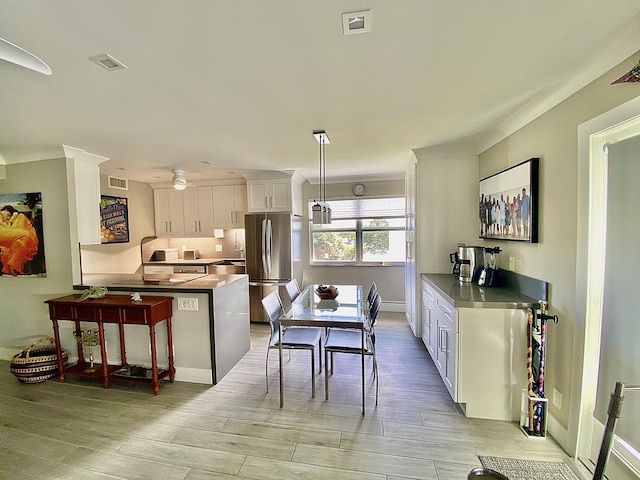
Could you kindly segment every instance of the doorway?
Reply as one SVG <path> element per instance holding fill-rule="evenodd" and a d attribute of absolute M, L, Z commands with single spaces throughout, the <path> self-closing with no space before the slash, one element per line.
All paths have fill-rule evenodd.
<path fill-rule="evenodd" d="M 632 187 L 625 182 L 619 184 L 620 172 L 616 173 L 613 161 L 618 166 L 622 155 L 617 145 L 629 142 L 640 145 L 640 98 L 631 101 L 584 124 L 579 127 L 579 226 L 578 251 L 579 265 L 577 275 L 577 308 L 584 318 L 584 350 L 577 452 L 579 460 L 592 471 L 598 456 L 606 419 L 606 401 L 615 384 L 603 374 L 612 362 L 607 353 L 612 349 L 608 342 L 620 340 L 624 335 L 612 339 L 610 334 L 613 329 L 621 329 L 621 325 L 609 325 L 610 319 L 623 317 L 616 312 L 614 286 L 628 280 L 629 273 L 619 267 L 620 251 L 613 250 L 614 246 L 637 244 L 637 238 L 631 243 L 622 235 L 618 234 L 620 221 L 614 208 L 628 199 L 639 199 L 637 184 Z M 609 478 L 632 479 L 640 478 L 640 455 L 635 447 L 620 438 L 616 438 L 606 472 Z M 625 215 L 626 226 L 639 230 L 640 214 Z M 635 321 L 627 333 L 638 332 L 640 323 Z M 631 158 L 631 167 L 640 162 L 640 152 Z M 636 376 L 636 367 L 622 375 Z M 629 422 L 633 415 L 626 419 L 624 409 L 620 420 Z M 617 174 L 618 184 L 610 185 Z M 635 379 L 618 378 L 628 383 Z M 618 222 L 618 230 L 613 230 L 614 222 Z M 639 274 L 632 272 L 637 281 Z"/>

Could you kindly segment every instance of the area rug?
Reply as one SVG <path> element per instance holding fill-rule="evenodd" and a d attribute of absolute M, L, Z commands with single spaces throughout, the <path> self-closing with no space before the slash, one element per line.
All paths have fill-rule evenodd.
<path fill-rule="evenodd" d="M 488 456 L 479 456 L 480 461 L 484 467 L 494 470 L 506 476 L 511 480 L 579 480 L 571 471 L 568 466 L 561 462 L 540 461 Z"/>

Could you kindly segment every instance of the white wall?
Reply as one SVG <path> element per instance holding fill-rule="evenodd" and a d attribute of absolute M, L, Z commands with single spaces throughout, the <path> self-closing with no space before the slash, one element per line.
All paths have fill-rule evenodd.
<path fill-rule="evenodd" d="M 302 231 L 303 285 L 314 283 L 327 284 L 361 284 L 367 289 L 374 280 L 384 302 L 394 302 L 400 309 L 404 303 L 404 266 L 377 267 L 373 266 L 310 266 L 309 260 L 310 245 L 308 223 L 308 212 L 307 205 L 308 201 L 318 198 L 318 185 L 312 185 L 307 182 L 303 186 L 304 221 Z M 388 196 L 404 197 L 404 179 L 377 181 L 364 181 L 366 188 L 365 197 Z M 352 187 L 355 182 L 326 184 L 326 196 L 328 200 L 334 199 L 353 198 Z M 386 309 L 393 308 L 387 304 Z"/>
<path fill-rule="evenodd" d="M 83 273 L 136 273 L 140 268 L 141 264 L 140 243 L 145 236 L 155 235 L 154 216 L 153 191 L 149 184 L 129 180 L 128 184 L 129 190 L 121 190 L 109 188 L 106 175 L 101 175 L 100 182 L 100 194 L 128 198 L 129 228 L 129 243 L 86 245 L 81 246 Z"/>
<path fill-rule="evenodd" d="M 43 231 L 46 265 L 46 277 L 15 277 L 4 275 L 0 277 L 0 358 L 8 360 L 31 342 L 35 338 L 52 335 L 53 331 L 45 300 L 72 293 L 72 281 L 70 229 L 67 188 L 67 170 L 65 157 L 57 159 L 36 161 L 20 164 L 11 164 L 6 166 L 6 179 L 0 179 L 0 193 L 16 193 L 41 192 L 43 207 Z"/>
<path fill-rule="evenodd" d="M 480 179 L 533 157 L 540 157 L 539 228 L 539 244 L 525 244 L 504 241 L 502 257 L 515 256 L 517 272 L 549 282 L 551 286 L 550 304 L 552 313 L 559 315 L 559 324 L 549 326 L 547 333 L 548 342 L 546 380 L 546 391 L 551 398 L 555 387 L 563 398 L 560 409 L 550 400 L 549 410 L 552 415 L 548 430 L 570 454 L 575 452 L 579 406 L 579 386 L 571 381 L 581 373 L 584 332 L 584 319 L 576 316 L 576 275 L 578 262 L 585 261 L 577 256 L 578 168 L 578 125 L 640 95 L 638 84 L 610 85 L 612 81 L 629 71 L 638 62 L 636 54 L 537 119 L 480 155 Z"/>

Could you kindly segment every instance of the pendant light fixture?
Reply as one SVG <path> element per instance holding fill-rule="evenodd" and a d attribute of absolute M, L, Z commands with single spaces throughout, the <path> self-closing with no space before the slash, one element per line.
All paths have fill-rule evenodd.
<path fill-rule="evenodd" d="M 172 181 L 172 182 L 174 189 L 179 190 L 184 190 L 186 187 L 186 180 L 184 176 L 184 170 L 178 169 L 177 169 L 172 170 L 172 171 L 174 175 Z"/>
<path fill-rule="evenodd" d="M 316 200 L 312 208 L 312 223 L 315 225 L 331 224 L 331 209 L 329 205 L 326 201 L 326 158 L 325 145 L 330 143 L 329 137 L 324 130 L 318 130 L 313 132 L 313 135 L 319 144 L 319 201 Z"/>

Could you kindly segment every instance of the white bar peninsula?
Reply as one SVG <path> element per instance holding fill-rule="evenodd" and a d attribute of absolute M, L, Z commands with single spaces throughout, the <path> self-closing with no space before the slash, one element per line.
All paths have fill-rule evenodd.
<path fill-rule="evenodd" d="M 250 326 L 248 275 L 199 275 L 175 274 L 169 282 L 145 282 L 140 274 L 83 274 L 82 284 L 74 285 L 74 289 L 83 290 L 93 286 L 105 286 L 109 291 L 109 295 L 129 295 L 136 291 L 143 297 L 147 295 L 173 296 L 173 331 L 174 361 L 176 372 L 175 380 L 194 383 L 217 384 L 250 349 Z M 150 361 L 148 332 L 138 326 L 127 326 L 127 359 L 129 364 L 147 366 Z M 105 332 L 108 363 L 119 363 L 119 334 L 116 328 Z M 76 341 L 71 331 L 63 332 L 61 327 L 60 337 L 63 348 L 69 352 L 76 351 Z M 166 344 L 165 334 L 159 328 L 158 345 Z M 90 322 L 82 328 L 95 328 Z M 158 358 L 168 357 L 158 352 Z"/>

